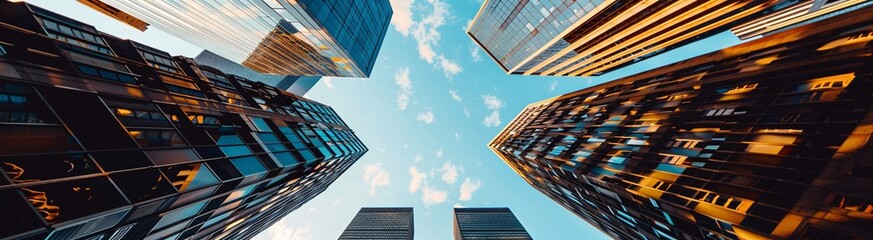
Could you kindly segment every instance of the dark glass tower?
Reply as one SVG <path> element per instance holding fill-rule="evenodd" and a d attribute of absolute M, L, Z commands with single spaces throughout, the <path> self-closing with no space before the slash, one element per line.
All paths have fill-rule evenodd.
<path fill-rule="evenodd" d="M 478 239 L 499 240 L 528 240 L 532 239 L 525 229 L 514 215 L 509 208 L 454 208 L 453 224 L 454 240 L 474 240 Z"/>
<path fill-rule="evenodd" d="M 615 239 L 869 239 L 873 234 L 873 173 L 873 29 L 873 8 L 868 7 L 822 21 L 798 27 L 739 45 L 529 105 L 489 144 L 492 150 L 534 187 Z"/>
<path fill-rule="evenodd" d="M 361 208 L 339 238 L 340 240 L 361 239 L 369 240 L 374 239 L 412 240 L 414 236 L 413 208 Z"/>
<path fill-rule="evenodd" d="M 29 4 L 1 1 L 0 6 L 0 165 L 4 173 L 0 178 L 0 239 L 248 239 L 322 192 L 341 174 L 368 150 L 330 107 L 263 84 L 200 66 L 190 58 L 172 57 L 167 53 L 133 41 L 121 39 L 96 30 L 91 26 Z"/>

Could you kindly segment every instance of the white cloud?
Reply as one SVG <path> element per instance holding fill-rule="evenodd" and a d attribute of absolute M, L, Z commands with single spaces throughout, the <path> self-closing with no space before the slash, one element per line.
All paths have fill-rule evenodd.
<path fill-rule="evenodd" d="M 453 206 L 453 208 L 462 208 L 466 206 L 459 204 L 461 203 L 455 203 Z"/>
<path fill-rule="evenodd" d="M 496 127 L 500 125 L 502 123 L 499 115 L 499 111 L 495 111 L 497 110 L 491 112 L 491 114 L 483 119 L 483 124 L 487 127 Z"/>
<path fill-rule="evenodd" d="M 340 198 L 336 198 L 332 204 L 334 206 L 340 205 L 338 204 L 342 201 L 341 200 Z"/>
<path fill-rule="evenodd" d="M 442 157 L 444 153 L 443 154 L 443 149 L 439 149 L 436 153 L 436 157 L 438 158 Z"/>
<path fill-rule="evenodd" d="M 317 212 L 318 210 L 318 209 L 314 207 L 311 207 L 307 210 L 310 212 Z"/>
<path fill-rule="evenodd" d="M 481 188 L 481 181 L 477 179 L 473 180 L 472 181 L 470 177 L 466 178 L 465 179 L 460 188 L 460 193 L 459 200 L 463 201 L 467 201 L 471 200 L 472 197 L 474 192 L 475 192 Z"/>
<path fill-rule="evenodd" d="M 365 171 L 363 177 L 365 181 L 370 187 L 368 194 L 374 197 L 376 188 L 381 187 L 387 186 L 390 181 L 390 174 L 381 167 L 382 163 L 378 163 L 376 164 L 369 164 L 365 166 Z"/>
<path fill-rule="evenodd" d="M 425 0 L 431 5 L 433 12 L 413 24 L 412 34 L 416 41 L 420 58 L 424 59 L 429 63 L 434 63 L 434 59 L 437 55 L 432 46 L 437 46 L 441 35 L 438 28 L 444 25 L 449 14 L 448 9 L 448 5 L 440 0 Z"/>
<path fill-rule="evenodd" d="M 454 135 L 454 137 L 456 141 L 460 141 L 461 139 L 460 135 L 458 135 L 460 134 L 456 132 Z"/>
<path fill-rule="evenodd" d="M 469 110 L 465 107 L 463 108 L 465 116 L 468 118 L 472 115 L 471 114 Z"/>
<path fill-rule="evenodd" d="M 280 220 L 266 230 L 269 236 L 269 239 L 276 240 L 311 240 L 312 238 L 310 231 L 310 226 L 308 223 L 306 226 L 302 227 L 289 226 L 285 220 Z"/>
<path fill-rule="evenodd" d="M 482 56 L 481 56 L 479 47 L 475 45 L 474 45 L 470 47 L 470 54 L 471 58 L 474 62 L 478 62 L 482 61 Z"/>
<path fill-rule="evenodd" d="M 483 101 L 487 108 L 492 110 L 491 114 L 483 119 L 483 124 L 487 127 L 495 127 L 499 126 L 502 122 L 500 119 L 500 115 L 498 109 L 499 109 L 505 106 L 504 102 L 495 96 L 489 95 L 482 95 Z"/>
<path fill-rule="evenodd" d="M 462 98 L 459 96 L 455 90 L 450 90 L 449 92 L 452 98 L 453 99 L 458 102 L 462 102 Z"/>
<path fill-rule="evenodd" d="M 441 191 L 431 188 L 427 185 L 424 185 L 422 192 L 422 201 L 426 206 L 436 204 L 444 203 L 447 199 L 448 195 L 446 191 Z"/>
<path fill-rule="evenodd" d="M 441 180 L 442 179 L 445 183 L 449 184 L 453 184 L 457 182 L 458 174 L 458 167 L 452 164 L 450 163 L 452 162 L 446 161 L 443 166 L 438 170 L 442 172 Z"/>
<path fill-rule="evenodd" d="M 423 181 L 427 178 L 427 174 L 424 172 L 419 172 L 415 166 L 409 168 L 409 171 L 411 178 L 408 189 L 410 193 L 414 193 L 418 191 L 418 190 L 421 186 Z"/>
<path fill-rule="evenodd" d="M 441 55 L 437 57 L 438 63 L 437 68 L 442 70 L 444 74 L 444 76 L 448 79 L 450 79 L 455 75 L 463 71 L 462 67 L 461 67 L 455 62 L 447 59 L 442 55 Z"/>
<path fill-rule="evenodd" d="M 423 159 L 423 157 L 419 154 L 417 154 L 414 159 L 414 163 L 415 161 L 416 163 L 422 161 Z"/>
<path fill-rule="evenodd" d="M 484 103 L 488 109 L 495 110 L 504 107 L 505 103 L 501 100 L 495 96 L 489 95 L 484 95 L 480 96 L 483 98 Z"/>
<path fill-rule="evenodd" d="M 427 111 L 429 112 L 419 112 L 416 119 L 419 121 L 421 121 L 429 125 L 429 124 L 433 123 L 433 122 L 435 119 L 434 115 L 432 111 Z"/>
<path fill-rule="evenodd" d="M 554 91 L 556 88 L 558 84 L 557 80 L 554 80 L 551 84 L 549 89 L 551 90 L 549 91 Z"/>
<path fill-rule="evenodd" d="M 395 30 L 399 32 L 404 36 L 408 36 L 411 28 L 414 23 L 413 21 L 412 6 L 415 0 L 390 0 L 391 5 L 393 9 L 393 13 L 392 17 L 391 22 L 394 26 Z"/>
<path fill-rule="evenodd" d="M 395 75 L 395 84 L 400 87 L 400 91 L 398 91 L 397 101 L 398 109 L 402 111 L 407 108 L 410 100 L 410 96 L 414 93 L 412 90 L 411 80 L 409 78 L 409 67 L 402 67 Z"/>

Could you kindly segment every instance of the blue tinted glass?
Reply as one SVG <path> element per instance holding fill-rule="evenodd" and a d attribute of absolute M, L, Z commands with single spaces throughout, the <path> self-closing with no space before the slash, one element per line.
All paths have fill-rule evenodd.
<path fill-rule="evenodd" d="M 186 207 L 180 208 L 180 209 L 169 213 L 165 215 L 161 219 L 155 226 L 153 229 L 158 229 L 179 221 L 185 219 L 192 217 L 197 214 L 200 210 L 206 203 L 206 201 L 200 201 L 202 202 L 195 203 Z"/>
<path fill-rule="evenodd" d="M 279 153 L 274 153 L 274 155 L 282 165 L 286 167 L 298 164 L 298 162 L 290 153 L 286 152 L 281 152 Z"/>
<path fill-rule="evenodd" d="M 258 133 L 258 137 L 265 143 L 276 143 L 280 142 L 279 140 L 274 134 L 270 133 Z"/>
<path fill-rule="evenodd" d="M 245 157 L 241 158 L 238 158 L 230 160 L 233 164 L 242 174 L 247 176 L 266 171 L 267 170 L 260 162 L 257 158 L 253 157 Z"/>
<path fill-rule="evenodd" d="M 209 169 L 205 164 L 198 164 L 200 165 L 195 177 L 189 184 L 187 189 L 196 189 L 201 187 L 214 185 L 218 183 L 219 181 L 217 178 Z"/>
<path fill-rule="evenodd" d="M 225 154 L 225 155 L 229 157 L 233 157 L 249 155 L 253 154 L 249 148 L 247 146 L 243 145 L 240 145 L 236 146 L 225 146 L 219 147 Z"/>
<path fill-rule="evenodd" d="M 265 120 L 259 117 L 251 117 L 251 119 L 258 131 L 268 132 L 272 132 L 272 131 L 265 121 Z"/>
<path fill-rule="evenodd" d="M 234 134 L 232 135 L 221 135 L 217 141 L 218 146 L 219 145 L 226 145 L 239 144 L 243 144 L 242 140 L 236 135 Z"/>

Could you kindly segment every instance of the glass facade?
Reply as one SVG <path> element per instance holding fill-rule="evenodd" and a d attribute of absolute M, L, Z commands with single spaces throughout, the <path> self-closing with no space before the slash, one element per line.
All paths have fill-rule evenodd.
<path fill-rule="evenodd" d="M 167 53 L 130 40 L 120 39 L 98 31 L 91 26 L 25 3 L 0 2 L 0 45 L 4 51 L 0 58 L 0 163 L 4 173 L 0 180 L 0 216 L 7 220 L 0 229 L 1 239 L 249 239 L 319 194 L 368 150 L 332 108 L 264 84 L 198 65 L 192 58 L 172 57 Z"/>
<path fill-rule="evenodd" d="M 80 0 L 86 5 L 114 17 L 127 19 L 131 16 L 164 31 L 261 73 L 284 75 L 307 76 L 368 77 L 372 69 L 388 27 L 392 11 L 388 0 L 362 1 L 345 0 L 313 1 L 240 0 L 221 2 L 197 1 L 137 2 L 118 0 Z"/>
<path fill-rule="evenodd" d="M 381 239 L 412 240 L 414 236 L 413 208 L 368 208 L 364 207 L 359 211 L 338 239 L 342 240 L 361 239 Z"/>
<path fill-rule="evenodd" d="M 715 52 L 529 105 L 489 144 L 492 150 L 534 187 L 580 217 L 616 239 L 865 239 L 872 233 L 869 228 L 873 214 L 870 170 L 873 165 L 873 65 L 873 9 L 868 7 L 823 21 L 796 28 Z"/>
<path fill-rule="evenodd" d="M 584 76 L 599 75 L 722 31 L 736 24 L 786 5 L 794 4 L 798 1 L 773 0 L 767 1 L 744 0 L 738 1 L 661 1 L 627 0 L 537 0 L 526 1 L 486 0 L 468 29 L 468 33 L 507 73 L 531 75 Z"/>
<path fill-rule="evenodd" d="M 870 5 L 873 5 L 873 1 L 867 0 L 805 0 L 790 6 L 747 22 L 732 28 L 731 31 L 741 39 L 745 40 L 760 36 L 782 31 L 798 26 L 817 21 L 821 21 L 837 15 L 863 8 Z"/>
<path fill-rule="evenodd" d="M 454 208 L 453 221 L 454 240 L 475 240 L 479 239 L 498 240 L 528 240 L 532 239 L 525 229 L 518 220 L 509 208 Z"/>

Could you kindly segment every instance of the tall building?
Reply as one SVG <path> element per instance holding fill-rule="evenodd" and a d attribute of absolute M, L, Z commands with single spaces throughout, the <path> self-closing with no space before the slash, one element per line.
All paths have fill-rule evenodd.
<path fill-rule="evenodd" d="M 525 229 L 518 220 L 509 208 L 454 208 L 453 221 L 454 240 L 474 240 L 478 239 L 499 240 L 528 240 L 532 239 Z"/>
<path fill-rule="evenodd" d="M 149 1 L 103 0 L 78 0 L 86 5 L 140 29 L 152 26 L 261 73 L 283 75 L 308 76 L 368 77 L 372 70 L 392 15 L 392 10 L 388 0 L 355 1 L 345 0 L 253 1 L 249 0 L 224 2 L 202 1 Z"/>
<path fill-rule="evenodd" d="M 666 51 L 724 31 L 737 24 L 764 14 L 796 4 L 797 0 L 686 1 L 610 0 L 519 1 L 486 0 L 468 28 L 468 35 L 508 73 L 530 75 L 577 76 L 596 76 L 645 59 Z"/>
<path fill-rule="evenodd" d="M 94 27 L 29 4 L 1 1 L 0 6 L 0 167 L 3 171 L 0 181 L 0 239 L 248 239 L 322 192 L 368 150 L 330 107 L 263 84 L 201 66 L 190 58 L 175 57 L 152 47 L 97 31 Z"/>
<path fill-rule="evenodd" d="M 737 35 L 740 39 L 745 40 L 755 37 L 770 34 L 817 21 L 822 21 L 834 16 L 859 9 L 873 4 L 872 0 L 803 0 L 798 3 L 785 8 L 749 21 L 731 28 L 732 32 Z"/>
<path fill-rule="evenodd" d="M 412 240 L 414 236 L 413 208 L 368 208 L 364 207 L 358 212 L 344 231 L 339 238 L 340 240 L 361 239 L 369 240 L 382 239 Z"/>
<path fill-rule="evenodd" d="M 531 185 L 583 219 L 616 239 L 868 239 L 873 233 L 873 173 L 873 59 L 873 6 L 856 11 L 638 74 L 529 105 L 489 144 L 490 148 Z"/>

